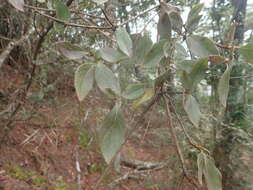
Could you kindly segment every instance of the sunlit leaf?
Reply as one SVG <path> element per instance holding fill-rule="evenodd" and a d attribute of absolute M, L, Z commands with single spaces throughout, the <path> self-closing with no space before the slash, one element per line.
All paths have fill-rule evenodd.
<path fill-rule="evenodd" d="M 204 171 L 205 180 L 207 184 L 208 190 L 222 190 L 222 176 L 220 172 L 215 165 L 214 161 L 210 156 L 206 155 L 204 158 L 205 166 L 203 171 Z"/>
<path fill-rule="evenodd" d="M 138 98 L 143 95 L 144 91 L 144 85 L 142 84 L 132 84 L 128 86 L 122 94 L 122 98 L 123 97 L 127 99 L 134 99 Z"/>
<path fill-rule="evenodd" d="M 8 0 L 9 3 L 17 9 L 23 12 L 24 12 L 24 0 Z"/>
<path fill-rule="evenodd" d="M 116 50 L 112 48 L 107 47 L 105 48 L 100 49 L 100 53 L 102 58 L 107 61 L 113 63 L 115 63 L 127 57 L 122 53 L 121 52 Z"/>
<path fill-rule="evenodd" d="M 114 75 L 114 74 L 108 67 L 101 63 L 96 66 L 95 75 L 96 82 L 98 86 L 104 93 L 108 93 L 109 90 L 112 90 L 115 94 L 119 95 L 120 93 L 120 86 L 118 78 Z"/>
<path fill-rule="evenodd" d="M 81 64 L 77 69 L 75 73 L 75 78 L 74 83 L 77 94 L 79 101 L 82 101 L 87 95 L 92 88 L 93 87 L 94 79 L 94 70 L 93 66 L 86 64 Z"/>
<path fill-rule="evenodd" d="M 108 1 L 109 0 L 91 0 L 94 2 L 98 4 L 102 4 Z"/>
<path fill-rule="evenodd" d="M 148 89 L 146 89 L 144 95 L 140 98 L 134 102 L 133 107 L 133 108 L 137 108 L 138 107 L 142 104 L 146 102 L 151 99 L 154 95 L 154 89 L 152 88 Z"/>
<path fill-rule="evenodd" d="M 60 53 L 66 57 L 71 60 L 75 60 L 80 59 L 86 56 L 87 53 L 81 48 L 79 46 L 72 44 L 68 42 L 58 42 L 57 44 L 56 42 L 56 47 L 60 52 Z"/>
<path fill-rule="evenodd" d="M 124 141 L 125 128 L 125 124 L 124 117 L 119 104 L 116 104 L 109 114 L 107 115 L 102 123 L 102 126 L 99 132 L 99 143 L 101 151 L 106 162 L 109 164 L 116 154 Z"/>
<path fill-rule="evenodd" d="M 119 47 L 122 52 L 123 52 L 130 57 L 132 56 L 132 48 L 133 46 L 132 41 L 130 37 L 125 28 L 121 27 L 116 30 L 116 40 Z"/>
<path fill-rule="evenodd" d="M 213 41 L 208 38 L 201 36 L 192 35 L 192 36 L 187 37 L 187 45 L 192 54 L 195 56 L 201 57 L 205 57 L 211 55 L 217 55 L 219 54 L 218 50 L 213 42 Z"/>
<path fill-rule="evenodd" d="M 202 152 L 201 151 L 198 155 L 197 159 L 198 173 L 198 180 L 201 186 L 203 183 L 202 181 L 203 177 L 204 170 L 205 164 L 205 154 Z"/>
<path fill-rule="evenodd" d="M 240 53 L 245 60 L 246 61 L 250 63 L 253 63 L 253 43 L 249 43 L 246 45 L 241 47 L 239 50 Z"/>
<path fill-rule="evenodd" d="M 226 70 L 223 74 L 219 81 L 218 88 L 218 93 L 220 102 L 225 108 L 226 106 L 227 100 L 229 89 L 230 71 L 231 73 L 232 67 L 233 66 L 228 65 Z"/>
<path fill-rule="evenodd" d="M 184 106 L 184 108 L 191 122 L 197 127 L 198 127 L 201 116 L 201 114 L 198 103 L 192 95 L 187 95 L 186 100 Z"/>

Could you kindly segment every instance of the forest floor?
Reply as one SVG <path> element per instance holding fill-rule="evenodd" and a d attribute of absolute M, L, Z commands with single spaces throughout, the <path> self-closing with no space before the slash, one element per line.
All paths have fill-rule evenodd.
<path fill-rule="evenodd" d="M 107 166 L 102 157 L 96 138 L 96 131 L 105 114 L 109 111 L 113 103 L 109 100 L 107 101 L 98 90 L 94 90 L 84 102 L 79 103 L 75 94 L 71 78 L 67 78 L 64 82 L 53 91 L 44 96 L 43 100 L 37 100 L 33 94 L 39 90 L 35 83 L 28 94 L 28 99 L 19 111 L 12 124 L 14 127 L 8 136 L 7 142 L 1 146 L 0 161 L 0 189 L 9 190 L 77 190 L 80 186 L 82 190 L 89 190 L 96 185 L 104 172 Z M 101 190 L 111 189 L 134 190 L 156 190 L 160 189 L 169 190 L 192 190 L 192 186 L 182 175 L 179 162 L 172 143 L 170 139 L 170 135 L 166 126 L 167 122 L 160 114 L 156 106 L 154 109 L 147 113 L 139 129 L 133 135 L 123 149 L 121 156 L 128 160 L 137 160 L 143 162 L 153 163 L 169 161 L 168 163 L 159 169 L 155 170 L 150 169 L 135 173 L 133 169 L 122 167 L 120 172 L 116 172 L 112 169 L 103 177 L 101 183 L 97 189 Z M 15 89 L 20 89 L 25 81 L 23 76 L 8 66 L 0 76 L 0 87 L 4 92 L 15 93 Z M 126 115 L 128 123 L 128 127 L 132 125 L 138 117 L 138 113 L 126 111 Z M 126 179 L 123 178 L 127 173 L 133 173 Z M 77 162 L 80 166 L 80 174 L 76 167 Z"/>

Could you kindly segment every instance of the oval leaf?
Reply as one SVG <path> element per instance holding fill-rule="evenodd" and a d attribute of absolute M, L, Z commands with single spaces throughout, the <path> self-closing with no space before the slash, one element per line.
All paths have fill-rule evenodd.
<path fill-rule="evenodd" d="M 24 0 L 8 0 L 9 3 L 17 9 L 23 12 L 24 12 Z"/>
<path fill-rule="evenodd" d="M 169 16 L 165 13 L 164 13 L 160 15 L 157 27 L 159 37 L 161 38 L 159 39 L 170 39 L 171 37 L 171 30 L 172 30 L 171 26 L 171 22 Z"/>
<path fill-rule="evenodd" d="M 218 50 L 213 42 L 208 38 L 201 36 L 192 35 L 192 36 L 187 37 L 186 42 L 187 40 L 187 45 L 189 49 L 194 56 L 203 57 L 205 57 L 211 55 L 215 55 L 219 54 Z"/>
<path fill-rule="evenodd" d="M 246 45 L 241 47 L 239 50 L 240 54 L 242 55 L 245 60 L 246 61 L 250 63 L 253 63 L 253 43 L 250 43 Z"/>
<path fill-rule="evenodd" d="M 204 169 L 205 164 L 205 160 L 204 159 L 205 155 L 202 151 L 201 153 L 199 153 L 197 158 L 198 172 L 198 180 L 201 186 L 203 184 L 202 180 Z"/>
<path fill-rule="evenodd" d="M 134 102 L 133 107 L 134 108 L 136 108 L 147 101 L 151 99 L 154 95 L 154 89 L 152 88 L 148 89 L 147 89 L 142 97 Z"/>
<path fill-rule="evenodd" d="M 226 70 L 223 74 L 219 81 L 218 88 L 218 92 L 220 103 L 225 107 L 226 107 L 227 97 L 228 97 L 229 87 L 230 73 L 232 69 L 232 66 L 228 65 Z"/>
<path fill-rule="evenodd" d="M 98 4 L 102 4 L 108 1 L 109 0 L 91 0 L 94 2 Z"/>
<path fill-rule="evenodd" d="M 75 78 L 74 83 L 77 94 L 79 101 L 82 101 L 87 95 L 92 88 L 93 87 L 94 79 L 94 69 L 92 66 L 85 64 L 83 64 L 78 67 L 75 73 Z"/>
<path fill-rule="evenodd" d="M 102 58 L 107 61 L 113 63 L 115 63 L 127 57 L 122 53 L 118 51 L 113 49 L 114 48 L 105 47 L 107 48 L 104 48 L 100 49 L 100 53 Z"/>
<path fill-rule="evenodd" d="M 194 65 L 189 75 L 191 79 L 192 83 L 192 87 L 191 88 L 195 87 L 202 79 L 204 79 L 206 71 L 208 67 L 208 58 L 201 58 L 203 59 L 199 59 Z"/>
<path fill-rule="evenodd" d="M 188 15 L 187 22 L 186 21 L 186 26 L 187 32 L 192 33 L 197 27 L 202 16 L 203 15 L 199 15 L 199 14 L 202 9 L 204 5 L 202 2 L 201 4 L 199 4 L 193 7 L 190 11 Z"/>
<path fill-rule="evenodd" d="M 136 64 L 142 64 L 144 61 L 145 56 L 146 56 L 151 49 L 152 49 L 153 43 L 149 36 L 146 34 L 143 35 L 145 36 L 137 38 L 133 40 L 134 45 L 133 48 L 133 59 Z"/>
<path fill-rule="evenodd" d="M 213 159 L 210 157 L 206 155 L 204 158 L 205 158 L 205 163 L 204 174 L 208 189 L 209 190 L 222 190 L 222 177 L 220 172 L 215 165 Z"/>
<path fill-rule="evenodd" d="M 174 11 L 170 13 L 169 17 L 172 29 L 178 33 L 181 34 L 182 29 L 183 25 L 183 21 L 181 17 L 179 12 Z"/>
<path fill-rule="evenodd" d="M 164 52 L 163 48 L 165 43 L 165 41 L 163 40 L 159 42 L 154 44 L 154 45 L 151 50 L 147 55 L 144 60 L 144 64 L 149 67 L 152 67 L 157 66 L 157 65 L 161 60 L 164 56 Z"/>
<path fill-rule="evenodd" d="M 66 42 L 58 42 L 60 43 L 56 43 L 56 47 L 60 52 L 60 53 L 66 57 L 71 60 L 75 60 L 80 59 L 86 56 L 86 52 L 79 47 L 79 46 L 71 44 L 72 43 Z"/>
<path fill-rule="evenodd" d="M 132 84 L 128 86 L 122 94 L 122 98 L 123 97 L 127 99 L 131 99 L 130 100 L 138 98 L 143 95 L 144 91 L 144 85 L 142 84 Z"/>
<path fill-rule="evenodd" d="M 197 127 L 198 127 L 201 116 L 201 114 L 198 103 L 197 102 L 193 96 L 192 95 L 188 95 L 186 101 L 184 105 L 184 108 L 191 122 Z"/>
<path fill-rule="evenodd" d="M 133 46 L 132 41 L 130 37 L 125 28 L 121 27 L 116 30 L 116 40 L 119 47 L 122 52 L 124 52 L 127 56 L 131 57 L 132 55 L 132 48 Z"/>
<path fill-rule="evenodd" d="M 116 154 L 120 148 L 124 141 L 125 127 L 125 123 L 123 114 L 120 108 L 120 105 L 116 104 L 109 114 L 107 115 L 102 123 L 102 126 L 99 132 L 99 144 L 104 158 L 107 163 L 109 164 Z"/>
<path fill-rule="evenodd" d="M 71 16 L 68 8 L 64 3 L 64 2 L 59 0 L 57 1 L 56 2 L 56 15 L 58 19 L 62 20 L 67 21 L 70 17 Z"/>
<path fill-rule="evenodd" d="M 98 86 L 104 93 L 108 93 L 108 90 L 112 90 L 114 93 L 119 95 L 120 93 L 120 85 L 118 80 L 114 74 L 108 67 L 101 63 L 97 65 L 95 72 L 95 76 L 96 82 Z"/>

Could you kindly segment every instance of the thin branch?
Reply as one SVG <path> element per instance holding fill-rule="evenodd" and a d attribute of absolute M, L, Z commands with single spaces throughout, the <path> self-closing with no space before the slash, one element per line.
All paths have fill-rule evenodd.
<path fill-rule="evenodd" d="M 179 159 L 180 160 L 182 169 L 185 176 L 191 184 L 193 184 L 198 190 L 200 189 L 197 183 L 188 175 L 187 170 L 185 164 L 184 158 L 180 147 L 179 144 L 176 134 L 174 130 L 172 119 L 172 116 L 169 107 L 169 103 L 167 99 L 166 99 L 164 95 L 163 98 L 165 103 L 166 109 L 166 113 L 168 120 L 168 126 L 170 130 L 171 135 L 175 144 L 176 151 L 178 155 Z"/>
<path fill-rule="evenodd" d="M 35 12 L 41 15 L 54 21 L 62 24 L 66 26 L 70 26 L 75 27 L 89 29 L 104 29 L 102 30 L 108 29 L 112 29 L 112 27 L 102 27 L 92 26 L 79 24 L 73 23 L 71 23 L 67 21 L 62 20 L 50 15 L 43 13 L 38 10 L 34 9 L 34 13 Z"/>
<path fill-rule="evenodd" d="M 0 54 L 0 70 L 2 66 L 3 66 L 4 62 L 9 56 L 12 51 L 15 47 L 20 45 L 24 42 L 28 40 L 30 35 L 31 35 L 33 31 L 32 32 L 32 28 L 29 28 L 31 29 L 18 40 L 16 40 L 9 42 L 7 46 L 4 51 Z"/>
<path fill-rule="evenodd" d="M 185 135 L 187 140 L 189 144 L 200 151 L 204 151 L 206 153 L 210 155 L 210 152 L 205 148 L 193 142 L 192 138 L 190 137 L 186 131 L 186 130 L 182 122 L 182 120 L 179 116 L 175 108 L 175 106 L 170 100 L 170 104 L 176 116 L 176 118 L 178 121 L 178 122 L 182 129 L 184 134 Z"/>
<path fill-rule="evenodd" d="M 119 27 L 124 26 L 126 24 L 131 22 L 135 20 L 139 17 L 157 8 L 161 6 L 159 5 L 157 5 L 153 7 L 144 11 L 141 13 L 126 21 L 116 26 Z"/>
<path fill-rule="evenodd" d="M 107 22 L 111 25 L 112 29 L 115 30 L 115 26 L 114 25 L 109 18 L 107 14 L 103 8 L 101 8 L 102 12 L 103 13 L 105 17 Z"/>
<path fill-rule="evenodd" d="M 241 47 L 240 46 L 236 46 L 226 45 L 216 43 L 216 46 L 220 48 L 227 49 L 240 49 Z"/>
<path fill-rule="evenodd" d="M 51 12 L 56 12 L 56 9 L 50 9 L 38 7 L 33 6 L 25 4 L 24 6 L 27 8 L 40 11 Z M 77 10 L 70 9 L 69 11 L 72 13 L 75 13 L 84 15 L 90 17 L 105 20 L 103 19 L 107 19 L 106 18 L 95 15 L 90 14 L 81 12 Z"/>
<path fill-rule="evenodd" d="M 16 121 L 13 119 L 20 109 L 22 104 L 24 104 L 27 94 L 32 84 L 36 69 L 36 64 L 34 64 L 35 59 L 36 60 L 43 42 L 44 42 L 45 38 L 50 30 L 53 28 L 53 21 L 51 21 L 48 25 L 46 29 L 40 36 L 37 42 L 33 55 L 33 59 L 30 61 L 32 65 L 32 69 L 30 73 L 30 78 L 25 88 L 24 89 L 19 102 L 17 104 L 13 111 L 10 115 L 8 119 L 8 121 L 3 130 L 3 135 L 1 135 L 0 140 L 0 149 L 1 147 L 7 138 L 10 131 L 14 129 L 15 126 L 14 125 L 12 126 L 13 121 Z M 73 1 L 74 0 L 68 0 L 66 4 L 68 6 L 70 6 Z"/>

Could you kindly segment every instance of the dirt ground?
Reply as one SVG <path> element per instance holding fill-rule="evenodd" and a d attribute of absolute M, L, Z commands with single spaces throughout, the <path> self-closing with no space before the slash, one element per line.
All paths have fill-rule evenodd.
<path fill-rule="evenodd" d="M 20 110 L 13 123 L 14 128 L 8 136 L 7 142 L 1 146 L 0 161 L 0 189 L 9 190 L 74 190 L 78 189 L 87 190 L 92 189 L 101 178 L 105 171 L 107 166 L 101 155 L 96 138 L 96 130 L 104 116 L 109 110 L 112 104 L 110 100 L 107 101 L 98 90 L 93 91 L 85 101 L 80 104 L 77 100 L 73 87 L 71 79 L 66 79 L 70 85 L 58 86 L 55 91 L 48 94 L 40 103 L 29 99 L 38 88 L 34 85 L 28 95 L 28 99 Z M 141 125 L 140 129 L 135 132 L 123 149 L 121 155 L 125 160 L 135 160 L 155 163 L 170 160 L 165 166 L 157 170 L 149 170 L 137 173 L 133 173 L 128 179 L 119 180 L 129 172 L 133 172 L 135 170 L 124 167 L 120 168 L 120 172 L 112 169 L 102 178 L 101 185 L 97 188 L 100 190 L 112 189 L 133 190 L 156 190 L 160 189 L 169 190 L 189 190 L 193 189 L 186 179 L 183 179 L 178 160 L 166 125 L 166 121 L 162 118 L 158 108 L 155 108 L 146 115 Z M 8 67 L 0 74 L 0 88 L 4 92 L 13 92 L 23 86 L 24 77 Z M 138 117 L 138 113 L 126 111 L 126 116 L 130 128 Z M 76 164 L 80 165 L 80 172 L 79 174 Z"/>

